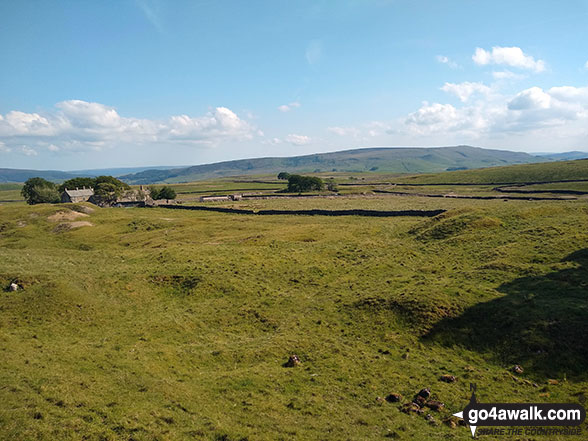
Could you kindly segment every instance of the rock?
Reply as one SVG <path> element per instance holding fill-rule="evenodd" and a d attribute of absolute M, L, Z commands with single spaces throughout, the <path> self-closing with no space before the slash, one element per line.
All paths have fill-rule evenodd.
<path fill-rule="evenodd" d="M 514 367 L 513 365 L 512 371 L 517 374 L 521 374 L 525 371 L 523 369 L 520 365 L 515 365 Z"/>
<path fill-rule="evenodd" d="M 392 393 L 387 396 L 386 397 L 386 401 L 390 402 L 390 403 L 403 401 L 402 400 L 402 395 L 397 393 Z"/>
<path fill-rule="evenodd" d="M 459 426 L 465 426 L 465 422 L 462 418 L 454 417 L 456 416 L 451 416 L 443 420 L 443 422 L 452 428 L 455 428 Z"/>
<path fill-rule="evenodd" d="M 547 382 L 549 385 L 558 385 L 559 383 L 559 381 L 555 379 L 548 379 Z"/>
<path fill-rule="evenodd" d="M 453 383 L 457 381 L 457 377 L 456 377 L 453 375 L 448 374 L 444 374 L 438 379 L 441 381 L 443 381 L 447 383 Z"/>
<path fill-rule="evenodd" d="M 417 395 L 413 401 L 413 403 L 417 404 L 420 407 L 424 407 L 425 403 L 426 403 L 426 399 L 423 397 L 419 395 Z"/>
<path fill-rule="evenodd" d="M 16 291 L 20 288 L 19 287 L 16 283 L 12 282 L 9 286 L 9 291 Z"/>
<path fill-rule="evenodd" d="M 385 399 L 379 396 L 375 398 L 376 402 L 380 403 L 384 403 L 382 402 L 387 401 Z"/>
<path fill-rule="evenodd" d="M 422 397 L 426 399 L 430 398 L 431 392 L 429 388 L 422 388 L 417 395 Z"/>
<path fill-rule="evenodd" d="M 408 414 L 412 412 L 419 414 L 425 413 L 424 412 L 424 410 L 419 407 L 416 403 L 406 403 L 401 407 L 401 411 Z"/>
<path fill-rule="evenodd" d="M 439 411 L 443 409 L 444 407 L 444 403 L 441 402 L 436 400 L 428 400 L 424 405 L 432 410 Z"/>
<path fill-rule="evenodd" d="M 430 425 L 437 426 L 438 424 L 438 423 L 435 419 L 431 414 L 427 414 L 425 417 L 425 420 L 429 422 Z"/>
<path fill-rule="evenodd" d="M 291 354 L 287 362 L 282 366 L 287 367 L 293 367 L 297 366 L 301 364 L 301 362 L 298 356 L 294 354 Z"/>

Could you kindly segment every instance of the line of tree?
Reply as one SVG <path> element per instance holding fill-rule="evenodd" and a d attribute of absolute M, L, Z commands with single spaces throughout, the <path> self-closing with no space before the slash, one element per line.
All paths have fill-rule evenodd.
<path fill-rule="evenodd" d="M 311 191 L 320 191 L 324 189 L 324 183 L 321 178 L 317 177 L 306 176 L 298 175 L 290 175 L 288 178 L 288 184 L 287 191 L 294 193 L 299 193 Z"/>

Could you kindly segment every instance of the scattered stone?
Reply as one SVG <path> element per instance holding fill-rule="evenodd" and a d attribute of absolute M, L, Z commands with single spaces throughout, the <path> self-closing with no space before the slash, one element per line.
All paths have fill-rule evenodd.
<path fill-rule="evenodd" d="M 293 367 L 297 366 L 301 364 L 301 362 L 298 356 L 294 354 L 291 354 L 287 362 L 282 366 L 287 367 Z"/>
<path fill-rule="evenodd" d="M 19 288 L 18 284 L 17 284 L 13 282 L 9 285 L 9 291 L 17 291 Z"/>
<path fill-rule="evenodd" d="M 382 402 L 387 401 L 385 399 L 379 396 L 377 397 L 376 398 L 376 402 L 380 403 L 384 403 Z"/>
<path fill-rule="evenodd" d="M 517 374 L 521 374 L 525 371 L 523 369 L 520 365 L 515 365 L 514 367 L 513 365 L 512 371 Z"/>
<path fill-rule="evenodd" d="M 432 410 L 439 411 L 443 409 L 444 407 L 444 403 L 441 402 L 436 400 L 428 400 L 424 405 Z"/>
<path fill-rule="evenodd" d="M 438 379 L 441 381 L 443 381 L 447 383 L 453 383 L 457 381 L 457 377 L 456 377 L 453 375 L 448 374 L 444 374 Z"/>
<path fill-rule="evenodd" d="M 559 381 L 555 379 L 548 379 L 547 382 L 549 385 L 558 385 L 559 383 Z"/>
<path fill-rule="evenodd" d="M 397 393 L 391 393 L 386 397 L 386 401 L 390 402 L 390 403 L 403 401 L 402 400 L 402 395 Z"/>

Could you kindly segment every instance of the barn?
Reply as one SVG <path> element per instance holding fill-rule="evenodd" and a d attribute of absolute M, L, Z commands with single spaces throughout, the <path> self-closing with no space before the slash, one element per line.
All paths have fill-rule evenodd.
<path fill-rule="evenodd" d="M 94 194 L 94 190 L 91 188 L 85 188 L 85 187 L 81 189 L 77 188 L 75 190 L 65 189 L 61 196 L 61 202 L 65 203 L 69 203 L 71 202 L 75 203 L 80 202 L 85 202 L 89 200 Z"/>

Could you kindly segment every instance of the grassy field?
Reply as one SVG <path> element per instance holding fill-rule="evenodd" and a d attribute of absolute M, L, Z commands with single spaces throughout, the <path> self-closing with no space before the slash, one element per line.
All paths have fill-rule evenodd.
<path fill-rule="evenodd" d="M 230 206 L 259 209 L 445 209 L 449 211 L 433 219 L 300 216 L 255 216 L 159 209 L 102 209 L 88 205 L 29 206 L 11 203 L 0 207 L 0 284 L 6 288 L 13 280 L 25 289 L 0 293 L 0 432 L 3 440 L 280 440 L 471 439 L 468 428 L 453 428 L 443 422 L 452 413 L 462 410 L 469 398 L 469 382 L 475 382 L 482 402 L 575 402 L 588 391 L 587 313 L 588 209 L 585 202 L 484 201 L 381 196 L 239 201 Z M 433 397 L 446 404 L 441 412 L 430 411 L 434 421 L 399 411 L 400 404 L 383 401 L 389 393 L 401 393 L 406 404 L 423 387 L 431 387 Z M 299 355 L 302 365 L 292 368 L 282 367 L 291 354 Z M 456 374 L 458 382 L 450 384 L 439 381 L 440 374 Z M 522 375 L 513 375 L 510 370 L 515 363 L 526 369 Z"/>

